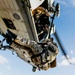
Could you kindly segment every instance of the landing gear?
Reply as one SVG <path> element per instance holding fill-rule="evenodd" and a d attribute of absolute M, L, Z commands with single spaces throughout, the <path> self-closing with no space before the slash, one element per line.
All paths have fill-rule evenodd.
<path fill-rule="evenodd" d="M 33 66 L 32 71 L 35 72 L 36 72 L 37 69 L 38 68 Z"/>
<path fill-rule="evenodd" d="M 0 39 L 0 50 L 3 46 L 3 42 L 5 41 L 5 37 L 2 41 Z"/>
<path fill-rule="evenodd" d="M 9 49 L 13 49 L 13 48 L 9 46 L 11 45 L 3 45 L 4 40 L 5 42 L 5 37 L 2 41 L 0 39 L 0 51 L 1 49 L 4 50 Z"/>
<path fill-rule="evenodd" d="M 60 6 L 58 2 L 56 5 L 56 16 L 59 17 L 60 15 Z"/>
<path fill-rule="evenodd" d="M 2 46 L 1 40 L 0 41 L 0 50 Z"/>

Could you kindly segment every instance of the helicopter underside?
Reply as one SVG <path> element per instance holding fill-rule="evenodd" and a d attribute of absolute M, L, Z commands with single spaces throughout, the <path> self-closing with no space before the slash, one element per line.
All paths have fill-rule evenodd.
<path fill-rule="evenodd" d="M 37 67 L 43 70 L 47 70 L 47 69 L 51 68 L 51 64 L 56 58 L 57 53 L 58 55 L 58 48 L 50 42 L 52 44 L 49 46 L 54 46 L 54 47 L 56 51 L 56 53 L 54 52 L 52 52 L 49 50 L 48 49 L 44 51 L 38 44 L 35 43 L 38 42 L 39 42 L 38 31 L 39 28 L 37 28 L 34 17 L 33 16 L 31 8 L 30 10 L 30 5 L 29 0 L 28 1 L 20 0 L 9 0 L 11 1 L 6 0 L 2 1 L 4 0 L 0 0 L 1 5 L 0 8 L 0 28 L 6 36 L 7 31 L 8 32 L 7 30 L 11 31 L 13 33 L 17 36 L 22 36 L 24 38 L 28 39 L 27 41 L 27 43 L 26 40 L 19 40 L 20 38 L 14 40 L 10 46 L 11 48 L 12 46 L 13 51 L 15 51 L 18 56 L 25 61 L 35 67 Z M 45 0 L 43 4 L 39 6 L 43 6 L 43 7 L 48 9 L 48 5 L 47 7 L 48 4 L 45 7 L 45 3 L 47 3 L 49 3 Z M 32 45 L 31 41 L 28 41 L 29 40 L 34 40 L 33 43 Z M 49 18 L 47 15 L 48 20 L 49 22 Z M 24 5 L 27 3 L 29 5 Z M 47 56 L 46 53 L 49 53 Z M 4 2 L 5 4 L 5 5 L 3 4 Z M 34 42 L 35 41 L 37 42 Z"/>
<path fill-rule="evenodd" d="M 28 7 L 23 3 L 27 2 L 26 0 L 25 2 L 22 0 L 0 0 L 0 27 L 4 33 L 6 33 L 8 28 L 9 30 L 17 35 L 19 35 L 23 37 L 28 38 L 28 39 L 38 41 L 37 33 L 36 30 L 34 22 L 31 14 L 31 9 L 30 11 L 29 7 Z M 29 0 L 28 1 L 28 5 L 29 4 Z"/>

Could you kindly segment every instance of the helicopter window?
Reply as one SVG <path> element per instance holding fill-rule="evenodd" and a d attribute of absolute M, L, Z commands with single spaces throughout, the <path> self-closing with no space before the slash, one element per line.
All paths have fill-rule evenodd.
<path fill-rule="evenodd" d="M 12 20 L 3 18 L 3 20 L 5 24 L 8 28 L 16 30 L 16 28 L 13 23 Z"/>

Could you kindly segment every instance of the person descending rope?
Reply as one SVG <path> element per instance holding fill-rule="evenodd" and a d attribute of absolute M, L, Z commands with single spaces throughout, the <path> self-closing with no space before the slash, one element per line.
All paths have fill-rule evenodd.
<path fill-rule="evenodd" d="M 30 51 L 29 55 L 31 59 L 29 61 L 33 62 L 39 69 L 46 70 L 53 67 L 53 66 L 56 67 L 53 65 L 56 65 L 55 61 L 56 61 L 56 57 L 58 53 L 58 48 L 55 44 L 55 42 L 53 42 L 52 38 L 50 39 L 45 40 L 43 43 L 38 43 L 34 41 L 26 39 L 27 38 L 23 38 L 19 36 L 17 36 L 17 37 L 14 41 L 19 44 L 25 46 L 29 47 L 30 49 L 29 53 Z M 26 50 L 27 50 L 27 49 L 26 48 Z M 34 66 L 34 68 L 35 68 L 35 67 Z M 55 63 L 55 64 L 54 64 L 54 63 Z"/>

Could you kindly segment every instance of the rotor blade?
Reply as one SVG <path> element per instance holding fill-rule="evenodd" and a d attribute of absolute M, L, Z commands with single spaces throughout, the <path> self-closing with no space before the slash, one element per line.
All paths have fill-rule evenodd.
<path fill-rule="evenodd" d="M 60 40 L 60 39 L 56 31 L 55 30 L 54 36 L 56 39 L 59 45 L 59 47 L 60 47 L 63 54 L 66 58 L 69 63 L 70 64 L 75 65 L 75 64 L 70 61 L 70 58 L 67 57 L 67 53 L 61 41 Z"/>
<path fill-rule="evenodd" d="M 60 42 L 60 38 L 58 36 L 57 32 L 55 30 L 54 36 L 56 39 L 59 45 L 59 47 L 60 47 L 63 54 L 66 58 L 68 60 L 69 60 L 67 56 L 66 50 L 64 48 L 61 41 Z"/>

